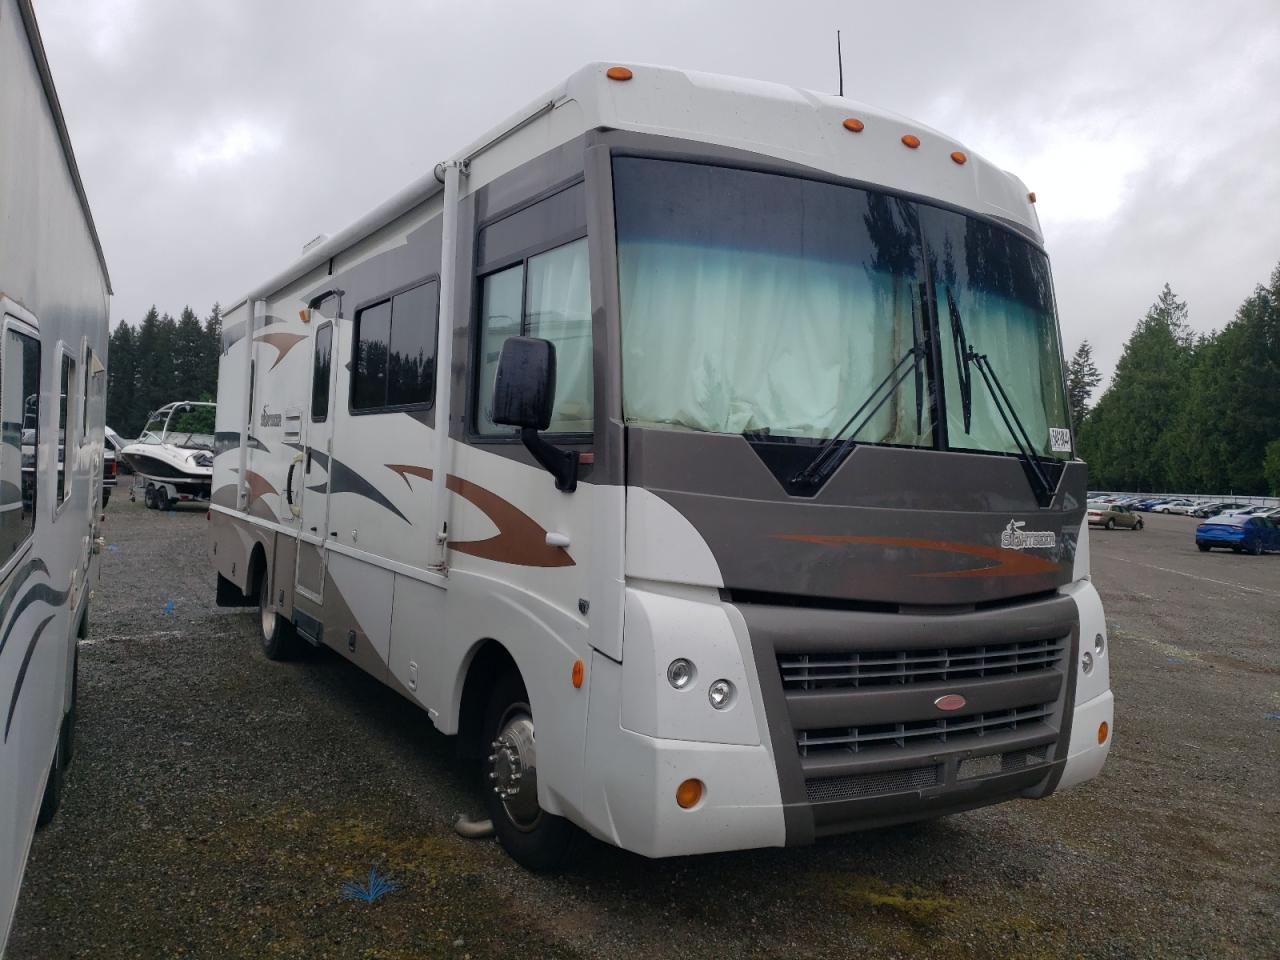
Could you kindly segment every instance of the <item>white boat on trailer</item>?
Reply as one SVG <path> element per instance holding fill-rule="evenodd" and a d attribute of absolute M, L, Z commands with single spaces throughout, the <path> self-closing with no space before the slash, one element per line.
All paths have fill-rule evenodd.
<path fill-rule="evenodd" d="M 148 509 L 165 509 L 173 502 L 208 500 L 212 477 L 215 438 L 214 427 L 216 404 L 207 402 L 177 401 L 163 406 L 151 414 L 143 431 L 137 440 L 121 449 L 121 453 L 137 475 L 134 491 L 141 487 L 144 491 L 144 500 Z"/>

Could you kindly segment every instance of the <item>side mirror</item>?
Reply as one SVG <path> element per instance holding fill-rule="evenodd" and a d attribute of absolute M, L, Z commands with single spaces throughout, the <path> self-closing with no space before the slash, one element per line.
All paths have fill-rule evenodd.
<path fill-rule="evenodd" d="M 556 358 L 554 343 L 543 339 L 511 336 L 503 344 L 496 373 L 493 402 L 493 419 L 496 424 L 520 427 L 522 442 L 538 462 L 553 475 L 558 489 L 569 493 L 577 488 L 578 452 L 561 450 L 538 435 L 550 425 L 555 396 Z"/>

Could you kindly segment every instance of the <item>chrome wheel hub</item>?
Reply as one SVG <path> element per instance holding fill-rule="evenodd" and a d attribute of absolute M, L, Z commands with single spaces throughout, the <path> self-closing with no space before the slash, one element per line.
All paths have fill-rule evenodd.
<path fill-rule="evenodd" d="M 509 708 L 500 725 L 498 736 L 490 745 L 488 778 L 496 795 L 500 798 L 511 822 L 521 830 L 532 830 L 542 813 L 537 801 L 536 753 L 533 723 L 527 705 L 517 704 Z"/>

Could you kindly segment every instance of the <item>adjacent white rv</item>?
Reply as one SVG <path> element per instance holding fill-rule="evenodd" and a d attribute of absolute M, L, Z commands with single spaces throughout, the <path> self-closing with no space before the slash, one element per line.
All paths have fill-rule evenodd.
<path fill-rule="evenodd" d="M 307 642 L 329 646 L 419 705 L 482 766 L 491 817 L 507 851 L 535 869 L 556 865 L 580 830 L 650 857 L 807 842 L 835 832 L 932 817 L 1016 797 L 1041 797 L 1096 775 L 1111 745 L 1107 629 L 1089 574 L 1085 465 L 1073 455 L 1052 281 L 1032 200 L 1023 184 L 940 133 L 851 100 L 791 88 L 655 67 L 591 65 L 243 298 L 224 318 L 209 545 L 221 602 L 258 605 L 265 655 L 284 658 Z"/>
<path fill-rule="evenodd" d="M 76 639 L 86 631 L 89 601 L 98 577 L 97 528 L 103 481 L 103 441 L 110 282 L 29 0 L 0 0 L 0 321 L 0 698 L 0 954 L 7 938 L 35 825 L 53 816 L 71 753 L 76 685 Z"/>

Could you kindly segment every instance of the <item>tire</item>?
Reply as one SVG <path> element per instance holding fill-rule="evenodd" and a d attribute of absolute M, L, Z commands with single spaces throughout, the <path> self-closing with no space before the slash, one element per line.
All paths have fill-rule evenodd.
<path fill-rule="evenodd" d="M 1257 540 L 1249 551 L 1255 556 L 1261 556 L 1264 552 L 1261 540 Z"/>
<path fill-rule="evenodd" d="M 1144 526 L 1144 522 L 1140 517 L 1135 525 L 1135 529 L 1139 531 L 1143 530 Z"/>
<path fill-rule="evenodd" d="M 156 510 L 156 491 L 153 485 L 148 484 L 145 488 L 144 493 L 144 503 L 147 509 Z"/>
<path fill-rule="evenodd" d="M 486 805 L 498 839 L 505 851 L 518 863 L 533 872 L 557 871 L 571 854 L 580 837 L 579 829 L 566 819 L 545 812 L 537 803 L 536 742 L 527 692 L 519 675 L 512 671 L 502 675 L 493 687 L 486 712 L 483 730 L 484 742 L 490 750 L 489 757 L 482 765 Z M 503 789 L 516 792 L 500 796 Z"/>
<path fill-rule="evenodd" d="M 166 490 L 162 487 L 156 487 L 154 496 L 155 508 L 160 511 L 167 511 L 171 505 Z"/>
<path fill-rule="evenodd" d="M 1114 530 L 1116 525 L 1114 518 L 1108 518 L 1104 527 L 1108 530 Z"/>
<path fill-rule="evenodd" d="M 111 488 L 104 488 L 102 494 L 102 506 L 105 508 L 108 504 L 110 499 L 111 493 Z"/>
<path fill-rule="evenodd" d="M 257 594 L 258 602 L 260 637 L 263 652 L 267 659 L 274 661 L 282 661 L 295 658 L 298 654 L 299 639 L 292 623 L 275 612 L 271 604 L 271 596 L 268 570 L 264 568 L 260 576 Z"/>
<path fill-rule="evenodd" d="M 61 805 L 65 784 L 65 776 L 71 760 L 72 743 L 74 738 L 76 680 L 73 673 L 73 698 L 71 707 L 63 718 L 55 745 L 55 752 L 38 813 L 36 824 L 38 830 L 44 828 L 53 820 Z"/>
<path fill-rule="evenodd" d="M 1198 549 L 1202 552 L 1208 552 L 1212 548 L 1207 544 L 1198 543 L 1197 545 Z"/>

